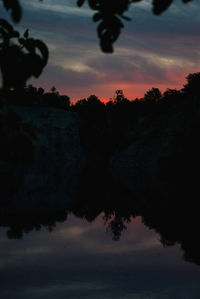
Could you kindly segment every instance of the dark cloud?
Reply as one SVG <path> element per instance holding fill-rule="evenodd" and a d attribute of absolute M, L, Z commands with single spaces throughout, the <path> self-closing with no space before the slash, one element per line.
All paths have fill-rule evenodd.
<path fill-rule="evenodd" d="M 155 62 L 157 61 L 151 61 L 150 57 L 146 57 L 137 55 L 131 54 L 126 56 L 122 59 L 117 59 L 117 57 L 112 58 L 107 56 L 103 56 L 97 59 L 91 60 L 88 65 L 93 69 L 104 74 L 102 81 L 107 82 L 109 81 L 113 83 L 114 81 L 127 82 L 141 83 L 164 83 L 167 79 L 166 74 L 164 69 Z"/>

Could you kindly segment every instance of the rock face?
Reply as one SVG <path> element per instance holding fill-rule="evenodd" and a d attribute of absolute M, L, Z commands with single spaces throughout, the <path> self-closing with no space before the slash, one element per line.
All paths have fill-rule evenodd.
<path fill-rule="evenodd" d="M 155 135 L 154 133 L 149 131 L 138 140 L 137 140 L 127 148 L 121 152 L 117 153 L 113 156 L 111 160 L 110 167 L 111 173 L 115 180 L 121 183 L 128 189 L 133 193 L 133 197 L 137 200 L 146 200 L 149 194 L 150 181 L 152 184 L 151 171 L 152 171 L 151 164 L 155 159 L 155 152 L 158 153 L 158 149 L 162 148 L 162 138 L 159 134 Z"/>
<path fill-rule="evenodd" d="M 75 195 L 81 167 L 84 159 L 79 137 L 78 118 L 76 113 L 52 108 L 29 107 L 15 107 L 13 106 L 8 108 L 15 111 L 22 119 L 24 123 L 30 124 L 34 131 L 37 138 L 34 143 L 35 149 L 35 161 L 30 165 L 11 165 L 1 162 L 0 167 L 7 168 L 18 181 L 20 187 L 1 208 L 5 212 L 11 209 L 18 213 L 39 211 L 51 212 L 70 206 L 72 199 Z"/>
<path fill-rule="evenodd" d="M 178 107 L 174 106 L 164 110 L 164 112 L 145 120 L 136 130 L 137 136 L 131 144 L 121 152 L 115 154 L 111 160 L 110 167 L 112 175 L 115 179 L 124 184 L 127 188 L 131 190 L 136 200 L 148 200 L 162 199 L 162 202 L 168 202 L 170 198 L 176 200 L 177 198 L 190 197 L 198 191 L 198 185 L 195 173 L 198 171 L 200 163 L 199 152 L 200 148 L 198 140 L 200 123 L 199 119 L 200 109 L 194 108 L 189 101 L 184 100 Z"/>

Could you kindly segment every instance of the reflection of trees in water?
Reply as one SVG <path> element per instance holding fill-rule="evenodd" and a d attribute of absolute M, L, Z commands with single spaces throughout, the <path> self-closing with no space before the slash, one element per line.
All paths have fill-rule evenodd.
<path fill-rule="evenodd" d="M 123 231 L 127 229 L 126 224 L 130 223 L 131 221 L 131 216 L 133 215 L 128 215 L 126 216 L 122 215 L 118 212 L 114 212 L 109 214 L 105 213 L 105 216 L 103 217 L 105 225 L 107 225 L 107 232 L 111 232 L 113 236 L 113 240 L 117 242 L 120 238 Z"/>
<path fill-rule="evenodd" d="M 6 216 L 1 215 L 0 225 L 10 227 L 7 233 L 9 238 L 22 238 L 23 233 L 27 233 L 34 229 L 39 230 L 42 226 L 46 227 L 51 231 L 58 221 L 63 222 L 67 219 L 68 213 L 72 213 L 77 217 L 85 219 L 89 222 L 94 221 L 100 214 L 104 214 L 103 219 L 108 232 L 112 232 L 113 240 L 117 241 L 133 217 L 141 216 L 144 224 L 158 232 L 160 236 L 161 243 L 165 246 L 175 245 L 176 243 L 180 244 L 184 252 L 184 256 L 185 260 L 200 264 L 200 244 L 198 238 L 200 230 L 199 212 L 195 195 L 196 189 L 193 188 L 192 196 L 185 199 L 185 194 L 189 195 L 189 190 L 192 185 L 188 183 L 183 190 L 181 194 L 179 183 L 176 192 L 172 193 L 170 198 L 160 198 L 157 194 L 153 197 L 150 193 L 145 205 L 134 199 L 134 194 L 132 194 L 117 182 L 113 180 L 109 173 L 107 165 L 98 160 L 89 162 L 83 169 L 81 175 L 77 194 L 72 207 L 60 212 L 49 214 L 42 214 L 14 215 L 8 219 Z"/>
<path fill-rule="evenodd" d="M 61 212 L 53 213 L 45 213 L 29 214 L 31 213 L 25 214 L 13 213 L 13 215 L 0 215 L 0 226 L 9 227 L 9 229 L 7 233 L 8 238 L 14 239 L 12 238 L 20 239 L 22 238 L 24 233 L 28 233 L 35 229 L 36 230 L 40 230 L 43 226 L 46 227 L 51 232 L 56 225 L 56 222 L 63 222 L 67 220 L 67 212 L 65 211 L 59 211 Z"/>
<path fill-rule="evenodd" d="M 166 201 L 161 198 L 157 199 L 153 202 L 149 206 L 146 210 L 142 211 L 142 215 L 143 223 L 150 228 L 154 229 L 156 231 L 160 234 L 160 239 L 161 243 L 165 246 L 172 246 L 179 243 L 181 247 L 184 252 L 184 259 L 187 261 L 193 262 L 200 265 L 200 243 L 198 237 L 200 233 L 200 224 L 198 202 L 196 199 L 196 196 L 192 196 L 193 193 L 191 191 L 191 197 L 186 198 L 184 192 L 179 193 L 179 197 L 177 197 L 176 191 L 173 198 L 173 196 Z"/>
<path fill-rule="evenodd" d="M 27 233 L 35 229 L 40 230 L 42 226 L 46 227 L 51 231 L 56 224 L 56 222 L 64 222 L 67 218 L 68 213 L 72 213 L 77 217 L 85 219 L 89 222 L 93 221 L 102 213 L 104 213 L 104 221 L 107 226 L 108 231 L 111 231 L 115 240 L 119 239 L 122 231 L 125 229 L 125 223 L 130 221 L 131 213 L 127 209 L 128 205 L 130 207 L 132 201 L 131 194 L 118 183 L 113 180 L 109 173 L 107 165 L 98 159 L 95 161 L 89 162 L 83 169 L 80 178 L 77 194 L 71 207 L 66 207 L 65 211 L 61 210 L 54 213 L 32 213 L 24 214 L 15 213 L 8 215 L 0 214 L 0 226 L 10 227 L 7 233 L 9 238 L 23 238 L 23 233 Z"/>
<path fill-rule="evenodd" d="M 120 238 L 122 230 L 126 229 L 125 223 L 130 222 L 131 214 L 127 209 L 128 205 L 130 207 L 132 201 L 131 194 L 122 186 L 114 181 L 110 175 L 107 165 L 100 160 L 95 161 L 97 162 L 91 161 L 89 162 L 82 171 L 76 203 L 73 208 L 73 213 L 77 216 L 85 219 L 90 222 L 94 220 L 99 214 L 103 213 L 104 215 L 103 219 L 108 231 L 112 232 L 114 241 Z"/>

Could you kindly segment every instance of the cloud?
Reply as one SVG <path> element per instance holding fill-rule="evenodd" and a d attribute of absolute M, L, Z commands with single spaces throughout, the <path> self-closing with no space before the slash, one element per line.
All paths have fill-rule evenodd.
<path fill-rule="evenodd" d="M 24 9 L 33 11 L 38 10 L 45 11 L 49 14 L 53 13 L 58 14 L 65 14 L 65 15 L 82 17 L 86 16 L 87 17 L 92 15 L 92 14 L 91 10 L 87 7 L 83 6 L 81 9 L 75 5 L 73 1 L 67 1 L 67 2 L 63 0 L 55 1 L 57 2 L 50 0 L 46 0 L 42 2 L 31 0 L 28 3 L 26 0 L 22 0 L 21 2 Z"/>
<path fill-rule="evenodd" d="M 73 0 L 68 1 L 62 0 L 55 1 L 47 0 L 41 3 L 34 0 L 22 1 L 24 12 L 22 21 L 18 27 L 23 32 L 26 28 L 30 28 L 30 34 L 43 40 L 49 47 L 50 53 L 49 64 L 40 78 L 32 81 L 36 86 L 42 85 L 48 89 L 54 85 L 61 91 L 77 99 L 89 96 L 90 93 L 95 93 L 101 98 L 109 97 L 113 95 L 115 89 L 126 89 L 130 98 L 135 91 L 135 96 L 141 96 L 145 93 L 146 89 L 156 85 L 165 89 L 172 86 L 179 88 L 184 82 L 184 77 L 189 73 L 198 71 L 200 58 L 200 50 L 198 46 L 200 42 L 199 30 L 200 22 L 198 14 L 200 4 L 194 1 L 186 5 L 174 2 L 168 10 L 160 16 L 152 15 L 150 1 L 143 1 L 133 4 L 131 10 L 125 14 L 133 18 L 131 22 L 123 21 L 125 26 L 119 39 L 115 45 L 115 53 L 111 55 L 102 53 L 100 49 L 96 29 L 97 24 L 92 22 L 91 17 L 94 12 L 85 5 L 81 8 L 77 7 Z"/>

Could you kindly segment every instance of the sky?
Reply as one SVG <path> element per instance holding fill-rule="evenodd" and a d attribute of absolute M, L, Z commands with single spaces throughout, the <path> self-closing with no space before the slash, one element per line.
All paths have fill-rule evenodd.
<path fill-rule="evenodd" d="M 96 33 L 97 23 L 93 23 L 92 18 L 93 12 L 85 5 L 78 9 L 75 0 L 21 0 L 23 11 L 23 18 L 17 28 L 22 33 L 26 28 L 30 28 L 30 36 L 42 39 L 48 46 L 50 53 L 49 62 L 39 79 L 30 79 L 28 83 L 38 87 L 42 86 L 47 92 L 54 85 L 61 94 L 66 94 L 73 100 L 84 99 L 93 93 L 101 99 L 108 99 L 113 98 L 116 89 L 122 89 L 125 96 L 131 100 L 137 97 L 142 97 L 146 91 L 157 86 L 162 92 L 169 88 L 181 89 L 185 82 L 185 78 L 189 73 L 198 72 L 200 64 L 200 37 L 199 33 L 200 23 L 199 13 L 200 5 L 199 1 L 195 0 L 187 4 L 183 4 L 181 0 L 175 0 L 169 9 L 160 16 L 152 15 L 151 0 L 144 0 L 133 5 L 126 15 L 132 18 L 130 22 L 124 21 L 125 26 L 118 40 L 114 45 L 115 50 L 113 54 L 102 53 Z M 9 19 L 1 7 L 1 14 Z"/>

